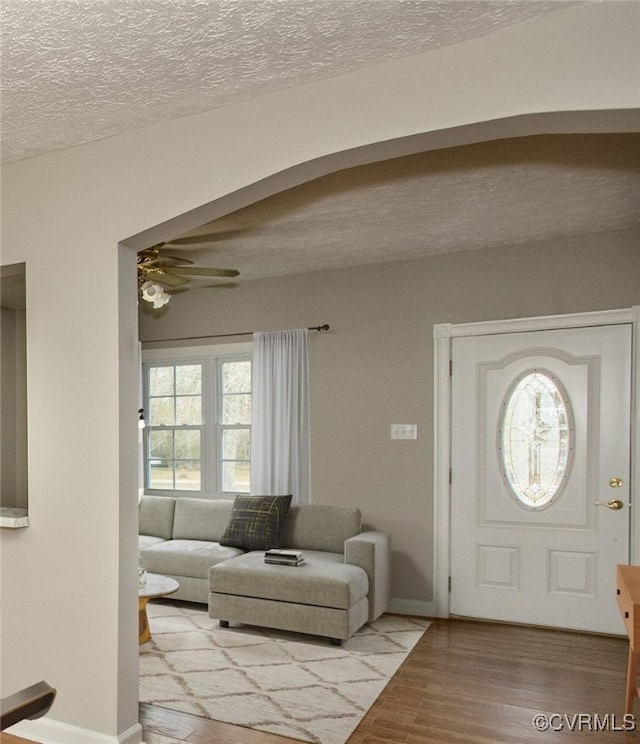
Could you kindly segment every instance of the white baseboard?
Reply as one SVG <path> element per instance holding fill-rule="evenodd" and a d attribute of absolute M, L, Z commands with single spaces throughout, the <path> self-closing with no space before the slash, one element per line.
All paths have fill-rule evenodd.
<path fill-rule="evenodd" d="M 143 731 L 140 725 L 136 724 L 120 735 L 112 736 L 91 730 L 67 724 L 44 717 L 32 721 L 24 720 L 5 730 L 6 731 L 42 744 L 142 744 L 142 737 Z"/>
<path fill-rule="evenodd" d="M 393 613 L 411 615 L 425 617 L 435 617 L 435 602 L 423 602 L 421 601 L 392 598 L 390 602 L 389 611 Z"/>

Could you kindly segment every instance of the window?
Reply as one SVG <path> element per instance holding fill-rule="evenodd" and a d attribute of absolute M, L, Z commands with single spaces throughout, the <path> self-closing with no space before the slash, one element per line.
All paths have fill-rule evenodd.
<path fill-rule="evenodd" d="M 143 353 L 143 370 L 146 426 L 144 432 L 144 484 L 146 492 L 218 497 L 250 492 L 251 399 L 251 357 L 247 354 L 223 354 L 217 347 L 202 347 L 194 357 L 194 350 L 167 350 Z"/>
<path fill-rule="evenodd" d="M 549 506 L 560 493 L 569 473 L 571 452 L 573 447 L 572 437 L 571 414 L 567 398 L 559 382 L 552 374 L 539 370 L 533 370 L 517 378 L 504 402 L 503 413 L 498 432 L 498 447 L 504 479 L 511 494 L 521 506 L 533 510 Z"/>
<path fill-rule="evenodd" d="M 221 413 L 219 427 L 221 443 L 222 492 L 248 493 L 250 482 L 251 365 L 251 360 L 239 360 L 237 361 L 220 361 L 218 366 L 220 391 L 219 396 Z"/>
<path fill-rule="evenodd" d="M 203 447 L 202 382 L 203 364 L 151 366 L 148 371 L 148 409 L 147 466 L 148 475 L 147 486 L 151 489 L 201 491 L 201 455 Z"/>

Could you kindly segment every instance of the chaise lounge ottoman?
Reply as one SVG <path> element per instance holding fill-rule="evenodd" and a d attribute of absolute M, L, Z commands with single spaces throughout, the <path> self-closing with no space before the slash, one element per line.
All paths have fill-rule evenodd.
<path fill-rule="evenodd" d="M 254 550 L 211 567 L 209 571 L 209 615 L 219 620 L 222 627 L 228 626 L 229 621 L 329 637 L 335 645 L 347 639 L 368 621 L 375 619 L 387 609 L 389 574 L 389 540 L 386 534 L 370 531 L 361 533 L 361 515 L 359 509 L 316 505 L 292 506 L 280 547 L 300 549 L 305 553 L 305 562 L 297 566 L 265 564 L 265 551 Z"/>

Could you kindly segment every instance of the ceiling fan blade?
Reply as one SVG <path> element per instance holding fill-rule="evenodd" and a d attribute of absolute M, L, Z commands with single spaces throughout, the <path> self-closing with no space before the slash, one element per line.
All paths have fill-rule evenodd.
<path fill-rule="evenodd" d="M 168 241 L 162 245 L 171 246 L 183 246 L 200 244 L 205 243 L 211 243 L 216 241 L 228 239 L 244 232 L 244 230 L 235 229 L 237 230 L 227 230 L 197 235 L 190 237 L 183 237 Z"/>
<path fill-rule="evenodd" d="M 213 242 L 220 239 L 220 237 L 216 235 L 202 235 L 200 236 L 195 236 L 191 238 L 179 238 L 167 242 L 166 245 L 170 247 L 175 246 L 187 246 Z"/>
<path fill-rule="evenodd" d="M 214 284 L 202 285 L 198 288 L 209 290 L 232 289 L 237 288 L 237 284 L 234 282 L 227 281 L 229 282 L 221 282 Z M 171 290 L 174 295 L 189 291 L 192 288 L 188 286 L 182 286 L 184 287 L 175 288 Z"/>
<path fill-rule="evenodd" d="M 148 265 L 155 265 L 160 266 L 170 261 L 169 266 L 173 266 L 175 264 L 181 264 L 192 265 L 195 261 L 183 257 L 179 257 L 165 254 L 161 254 L 158 258 L 148 262 Z"/>
<path fill-rule="evenodd" d="M 138 254 L 138 261 L 144 263 L 148 263 L 166 261 L 170 261 L 189 264 L 193 264 L 193 261 L 183 256 L 172 255 L 165 252 L 167 243 L 161 243 Z"/>
<path fill-rule="evenodd" d="M 234 269 L 224 269 L 200 267 L 171 267 L 166 270 L 174 274 L 184 275 L 205 276 L 234 277 L 238 276 L 240 272 Z"/>
<path fill-rule="evenodd" d="M 139 272 L 142 276 L 143 280 L 153 281 L 171 287 L 178 287 L 187 284 L 189 280 L 170 272 L 163 267 L 139 265 L 138 268 Z"/>

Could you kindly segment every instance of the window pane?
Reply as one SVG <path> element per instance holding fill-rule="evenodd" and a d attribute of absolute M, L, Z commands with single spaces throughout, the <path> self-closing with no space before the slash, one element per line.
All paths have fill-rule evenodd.
<path fill-rule="evenodd" d="M 186 430 L 188 431 L 175 431 L 175 459 L 181 459 L 200 460 L 200 431 Z"/>
<path fill-rule="evenodd" d="M 201 486 L 200 461 L 178 461 L 176 463 L 176 467 L 175 490 L 199 491 Z"/>
<path fill-rule="evenodd" d="M 148 423 L 152 426 L 171 425 L 175 424 L 174 415 L 174 397 L 159 397 L 157 398 L 150 398 L 149 405 L 149 419 Z"/>
<path fill-rule="evenodd" d="M 223 459 L 244 460 L 249 460 L 250 452 L 250 431 L 247 429 L 229 429 L 223 431 Z"/>
<path fill-rule="evenodd" d="M 170 395 L 174 395 L 174 368 L 171 366 L 165 366 L 161 367 L 151 367 L 149 373 L 149 379 L 150 395 L 155 396 Z"/>
<path fill-rule="evenodd" d="M 173 468 L 165 466 L 165 462 L 160 460 L 149 459 L 148 480 L 148 488 L 153 489 L 162 489 L 173 490 Z"/>
<path fill-rule="evenodd" d="M 251 361 L 237 361 L 235 362 L 227 362 L 222 365 L 222 389 L 224 394 L 238 392 L 251 392 Z"/>
<path fill-rule="evenodd" d="M 176 398 L 176 424 L 179 425 L 185 424 L 190 425 L 198 425 L 202 423 L 201 404 L 202 400 L 200 396 L 185 396 Z"/>
<path fill-rule="evenodd" d="M 239 394 L 237 395 L 226 395 L 223 399 L 223 424 L 251 424 L 251 394 Z"/>
<path fill-rule="evenodd" d="M 231 462 L 227 461 L 223 463 L 223 492 L 232 492 L 249 493 L 249 485 L 250 467 L 248 462 Z"/>
<path fill-rule="evenodd" d="M 503 473 L 510 490 L 520 504 L 530 509 L 548 506 L 561 489 L 569 470 L 569 457 L 572 446 L 569 407 L 558 383 L 549 375 L 538 370 L 525 375 L 513 388 L 505 403 L 500 433 L 500 442 Z"/>
<path fill-rule="evenodd" d="M 148 446 L 149 450 L 149 458 L 155 460 L 161 460 L 168 461 L 173 460 L 173 431 L 151 431 L 149 434 Z"/>
<path fill-rule="evenodd" d="M 184 365 L 175 367 L 176 375 L 176 395 L 201 394 L 201 365 Z"/>

